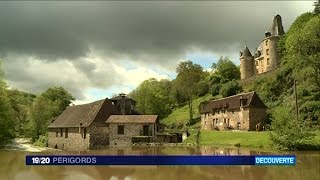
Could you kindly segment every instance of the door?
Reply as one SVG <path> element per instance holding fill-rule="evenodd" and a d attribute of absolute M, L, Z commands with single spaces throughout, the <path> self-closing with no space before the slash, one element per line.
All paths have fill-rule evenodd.
<path fill-rule="evenodd" d="M 240 130 L 241 126 L 240 122 L 237 122 L 237 129 Z"/>

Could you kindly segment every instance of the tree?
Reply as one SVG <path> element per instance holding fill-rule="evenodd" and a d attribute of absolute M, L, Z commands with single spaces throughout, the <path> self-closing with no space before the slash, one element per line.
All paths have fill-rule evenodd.
<path fill-rule="evenodd" d="M 197 87 L 198 91 L 197 89 L 197 95 L 200 97 L 206 95 L 209 91 L 209 87 L 207 82 L 205 81 L 200 81 L 198 84 L 198 89 Z"/>
<path fill-rule="evenodd" d="M 230 96 L 235 95 L 242 91 L 242 88 L 240 84 L 235 81 L 230 81 L 222 85 L 221 90 L 220 88 L 219 95 L 220 93 L 223 97 L 227 97 Z"/>
<path fill-rule="evenodd" d="M 47 126 L 52 122 L 53 122 L 56 117 L 62 113 L 65 109 L 71 102 L 71 100 L 74 100 L 73 96 L 62 87 L 54 87 L 48 89 L 37 97 L 34 101 L 30 109 L 30 113 L 32 132 L 31 136 L 32 136 L 33 141 L 37 140 L 40 136 L 41 135 L 45 135 L 47 130 Z"/>
<path fill-rule="evenodd" d="M 223 83 L 233 80 L 241 79 L 240 78 L 240 72 L 238 67 L 227 57 L 222 57 L 222 55 L 219 59 L 217 64 L 215 63 L 212 64 L 212 68 L 217 70 L 216 71 L 214 74 L 219 77 L 220 77 L 220 82 Z"/>
<path fill-rule="evenodd" d="M 29 93 L 28 93 L 14 89 L 15 90 L 8 90 L 7 92 L 10 102 L 13 111 L 12 116 L 15 126 L 15 132 L 16 132 L 18 136 L 26 136 L 30 130 L 29 129 L 28 124 L 30 119 L 29 114 L 29 109 L 33 102 L 34 98 L 36 98 L 36 95 Z"/>
<path fill-rule="evenodd" d="M 2 73 L 1 63 L 0 61 L 0 144 L 2 144 L 9 139 L 13 137 L 14 137 L 14 125 L 12 117 L 12 110 L 9 99 L 7 96 L 7 86 L 3 79 L 4 75 L 3 71 Z"/>
<path fill-rule="evenodd" d="M 292 113 L 293 112 L 294 112 L 293 108 L 291 107 L 278 106 L 275 110 L 273 114 L 273 119 L 271 127 L 272 131 L 271 134 L 270 134 L 275 146 L 279 149 L 286 150 L 307 150 L 307 147 L 305 147 L 305 143 L 310 144 L 313 136 L 314 136 L 314 134 L 310 132 L 308 127 L 304 121 L 298 120 L 296 119 Z"/>
<path fill-rule="evenodd" d="M 32 132 L 31 136 L 34 142 L 35 141 L 39 138 L 40 135 L 44 135 L 47 131 L 47 127 L 54 119 L 60 112 L 59 108 L 59 104 L 56 102 L 54 102 L 41 95 L 40 94 L 35 100 L 30 109 L 31 118 L 32 120 L 31 122 Z"/>
<path fill-rule="evenodd" d="M 76 99 L 66 90 L 62 87 L 54 87 L 52 88 L 48 88 L 45 92 L 41 94 L 44 98 L 46 98 L 51 101 L 57 103 L 59 107 L 60 113 L 67 107 L 69 106 L 73 99 L 74 100 Z"/>
<path fill-rule="evenodd" d="M 193 118 L 192 100 L 194 95 L 196 95 L 198 86 L 198 84 L 203 76 L 203 69 L 200 65 L 196 64 L 193 64 L 193 62 L 189 60 L 189 61 L 182 62 L 178 65 L 177 70 L 178 75 L 176 76 L 177 90 L 188 100 L 189 116 L 189 121 L 191 122 Z"/>
<path fill-rule="evenodd" d="M 155 114 L 159 115 L 160 118 L 166 117 L 171 111 L 171 104 L 169 95 L 171 90 L 171 86 L 170 81 L 166 80 L 161 80 L 159 81 L 154 78 L 152 78 L 142 82 L 136 89 L 129 94 L 129 96 L 137 102 L 136 109 L 143 114 Z"/>
<path fill-rule="evenodd" d="M 171 81 L 171 88 L 170 95 L 170 99 L 174 106 L 177 104 L 180 108 L 187 100 L 178 89 L 178 85 L 176 80 L 175 79 Z"/>
<path fill-rule="evenodd" d="M 314 5 L 315 7 L 313 13 L 314 11 L 314 13 L 319 15 L 320 13 L 320 0 L 317 1 L 319 2 L 315 2 Z"/>

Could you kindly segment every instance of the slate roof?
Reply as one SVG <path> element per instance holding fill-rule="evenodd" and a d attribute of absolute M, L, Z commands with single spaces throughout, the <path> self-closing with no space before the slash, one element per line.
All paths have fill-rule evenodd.
<path fill-rule="evenodd" d="M 120 95 L 112 98 L 110 99 L 112 100 L 121 100 L 122 98 Z M 126 96 L 125 97 L 126 100 L 130 100 L 134 101 L 134 100 Z"/>
<path fill-rule="evenodd" d="M 243 104 L 243 107 L 250 107 L 263 108 L 267 108 L 267 107 L 262 101 L 257 94 L 253 91 L 253 92 L 244 93 L 220 99 L 208 101 L 207 103 L 201 103 L 200 106 L 200 113 L 208 113 L 214 111 L 218 109 L 227 109 L 233 110 L 240 109 L 240 99 L 245 99 L 245 104 Z"/>
<path fill-rule="evenodd" d="M 106 123 L 155 123 L 157 119 L 158 116 L 156 115 L 111 115 L 106 121 Z"/>
<path fill-rule="evenodd" d="M 251 57 L 252 55 L 250 51 L 246 45 L 245 48 L 241 53 L 241 56 L 246 57 Z"/>
<path fill-rule="evenodd" d="M 98 113 L 103 105 L 107 99 L 97 101 L 87 104 L 71 106 L 67 107 L 60 116 L 57 117 L 54 122 L 53 122 L 47 127 L 50 128 L 71 127 L 79 127 L 80 123 L 82 123 L 82 127 L 88 127 L 95 119 Z"/>

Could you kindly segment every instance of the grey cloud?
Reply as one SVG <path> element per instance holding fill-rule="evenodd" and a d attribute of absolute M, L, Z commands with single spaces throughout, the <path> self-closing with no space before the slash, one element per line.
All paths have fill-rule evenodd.
<path fill-rule="evenodd" d="M 273 14 L 279 13 L 283 16 L 285 28 L 290 24 L 297 14 L 296 9 L 292 8 L 294 4 L 286 2 L 278 2 L 274 1 L 264 2 L 253 1 L 245 2 L 238 2 L 110 2 L 14 2 L 1 2 L 0 10 L 1 14 L 0 19 L 1 24 L 0 33 L 0 53 L 15 52 L 29 54 L 37 56 L 41 59 L 55 59 L 64 58 L 72 60 L 87 55 L 90 45 L 102 51 L 107 55 L 127 55 L 138 59 L 145 54 L 151 55 L 158 60 L 171 61 L 182 55 L 189 46 L 197 46 L 217 53 L 224 54 L 232 53 L 232 49 L 228 50 L 229 45 L 240 45 L 246 41 L 252 47 L 256 46 L 271 22 Z M 153 59 L 142 59 L 146 61 Z"/>
<path fill-rule="evenodd" d="M 54 61 L 67 60 L 71 62 L 81 74 L 85 74 L 90 82 L 85 84 L 67 79 L 59 79 L 60 83 L 64 83 L 77 94 L 83 86 L 105 87 L 109 84 L 123 81 L 120 75 L 118 79 L 112 78 L 114 71 L 111 66 L 105 67 L 105 72 L 96 70 L 98 65 L 93 62 L 87 62 L 83 59 L 94 51 L 107 62 L 111 59 L 127 58 L 140 64 L 154 64 L 173 71 L 178 61 L 194 49 L 199 49 L 219 55 L 232 56 L 242 50 L 245 41 L 252 51 L 259 43 L 272 21 L 272 16 L 278 14 L 282 15 L 285 30 L 303 10 L 297 8 L 297 2 L 273 1 L 245 1 L 224 2 L 220 1 L 190 2 L 110 2 L 106 1 L 92 2 L 53 2 L 49 1 L 43 2 L 6 2 L 0 2 L 0 57 L 4 58 L 9 67 L 8 79 L 22 87 L 28 87 L 33 89 L 48 86 L 48 79 L 34 79 L 32 71 L 24 71 L 22 67 L 33 68 L 26 62 L 19 62 L 13 58 L 12 54 L 23 57 L 31 56 L 49 63 Z M 24 80 L 35 81 L 33 88 Z M 23 61 L 23 58 L 16 58 Z"/>

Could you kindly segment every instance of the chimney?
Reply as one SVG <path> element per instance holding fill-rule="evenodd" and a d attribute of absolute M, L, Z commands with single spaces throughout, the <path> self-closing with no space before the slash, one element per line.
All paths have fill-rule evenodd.
<path fill-rule="evenodd" d="M 120 93 L 122 94 L 119 94 L 121 98 L 120 103 L 121 103 L 120 107 L 121 105 L 121 114 L 124 115 L 125 115 L 125 107 L 126 105 L 125 100 L 126 94 L 124 93 Z"/>

